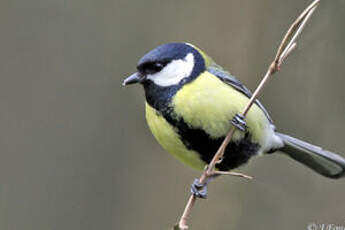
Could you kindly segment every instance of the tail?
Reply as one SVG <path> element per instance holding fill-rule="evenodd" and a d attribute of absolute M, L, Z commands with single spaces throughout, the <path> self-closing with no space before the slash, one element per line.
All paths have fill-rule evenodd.
<path fill-rule="evenodd" d="M 285 153 L 295 160 L 305 165 L 318 173 L 330 178 L 337 179 L 345 176 L 345 159 L 336 153 L 330 152 L 319 147 L 300 140 L 287 135 L 276 132 L 276 135 L 280 137 L 284 143 L 284 147 L 278 150 Z"/>

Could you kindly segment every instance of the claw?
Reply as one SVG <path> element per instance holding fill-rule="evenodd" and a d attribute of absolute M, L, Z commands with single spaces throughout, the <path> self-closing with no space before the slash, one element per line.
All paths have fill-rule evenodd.
<path fill-rule="evenodd" d="M 243 116 L 240 114 L 236 114 L 234 118 L 233 118 L 231 122 L 235 127 L 241 131 L 245 132 L 247 128 L 244 116 Z"/>
<path fill-rule="evenodd" d="M 199 183 L 199 179 L 195 179 L 192 185 L 191 186 L 191 193 L 195 196 L 199 198 L 206 199 L 207 197 L 207 184 L 201 184 Z"/>

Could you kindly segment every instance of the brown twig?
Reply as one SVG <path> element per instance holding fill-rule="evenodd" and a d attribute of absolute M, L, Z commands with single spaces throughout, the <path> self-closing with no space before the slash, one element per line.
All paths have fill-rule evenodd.
<path fill-rule="evenodd" d="M 219 171 L 214 170 L 212 174 L 215 175 L 228 175 L 232 176 L 241 177 L 246 179 L 250 179 L 250 180 L 254 178 L 251 176 L 246 175 L 246 174 L 235 172 Z"/>
<path fill-rule="evenodd" d="M 315 0 L 303 11 L 293 23 L 285 35 L 278 49 L 275 57 L 273 61 L 269 67 L 264 77 L 254 92 L 252 96 L 243 110 L 241 114 L 244 118 L 246 116 L 249 110 L 262 90 L 265 84 L 269 81 L 273 74 L 279 71 L 280 67 L 283 62 L 296 47 L 296 39 L 303 29 L 306 23 L 316 8 L 319 4 L 320 0 Z M 219 160 L 223 157 L 226 147 L 231 140 L 236 128 L 233 126 L 230 130 L 216 153 L 206 169 L 203 172 L 199 180 L 199 184 L 204 184 L 210 176 L 217 174 L 240 176 L 249 179 L 253 178 L 251 177 L 240 173 L 226 172 L 221 172 L 215 171 L 215 166 Z M 188 229 L 187 222 L 197 197 L 193 195 L 191 195 L 184 210 L 183 214 L 181 217 L 178 225 L 179 229 L 184 230 Z"/>

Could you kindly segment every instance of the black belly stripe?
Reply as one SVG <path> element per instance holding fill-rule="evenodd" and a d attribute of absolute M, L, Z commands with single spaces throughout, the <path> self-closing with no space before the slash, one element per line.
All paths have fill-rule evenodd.
<path fill-rule="evenodd" d="M 201 159 L 205 162 L 209 163 L 218 149 L 225 137 L 220 138 L 216 139 L 212 139 L 205 131 L 201 129 L 188 126 L 182 118 L 178 119 L 173 115 L 172 108 L 168 107 L 162 111 L 164 118 L 173 126 L 177 128 L 179 134 L 181 139 L 184 144 L 188 149 L 193 150 L 200 154 Z M 234 142 L 230 142 L 225 151 L 223 160 L 217 167 L 221 170 L 227 171 L 238 167 L 248 162 L 248 161 L 252 156 L 256 155 L 261 145 L 251 142 L 251 135 L 247 132 L 244 138 L 239 141 Z"/>

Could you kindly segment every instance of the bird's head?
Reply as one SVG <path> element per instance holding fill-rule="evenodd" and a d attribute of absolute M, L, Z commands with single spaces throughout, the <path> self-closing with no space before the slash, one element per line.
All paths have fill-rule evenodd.
<path fill-rule="evenodd" d="M 203 52 L 191 44 L 185 43 L 169 43 L 160 46 L 150 51 L 139 60 L 137 67 L 137 72 L 133 74 L 124 80 L 123 85 L 127 85 L 137 83 L 154 85 L 158 87 L 167 87 L 179 85 L 182 85 L 195 79 L 205 70 L 209 59 Z"/>

